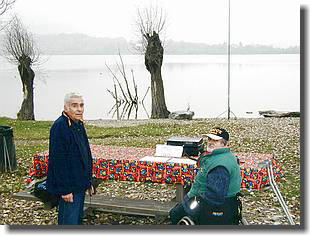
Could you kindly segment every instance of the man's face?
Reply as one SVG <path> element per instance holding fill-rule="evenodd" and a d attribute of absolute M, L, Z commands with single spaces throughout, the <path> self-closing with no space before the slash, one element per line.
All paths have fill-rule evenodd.
<path fill-rule="evenodd" d="M 84 103 L 82 98 L 80 97 L 72 97 L 74 98 L 70 98 L 70 99 L 67 103 L 64 108 L 64 110 L 71 119 L 75 121 L 79 120 L 83 120 L 84 107 Z"/>
<path fill-rule="evenodd" d="M 214 140 L 210 138 L 208 138 L 207 145 L 207 150 L 210 151 L 216 148 L 224 147 L 223 146 L 223 145 L 221 141 L 222 140 Z"/>

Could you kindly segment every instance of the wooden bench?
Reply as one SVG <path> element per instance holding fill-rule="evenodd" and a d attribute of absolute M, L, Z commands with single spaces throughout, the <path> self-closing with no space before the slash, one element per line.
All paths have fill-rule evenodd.
<path fill-rule="evenodd" d="M 91 208 L 101 209 L 101 211 L 123 214 L 134 215 L 146 216 L 163 217 L 168 217 L 170 210 L 176 205 L 177 201 L 163 202 L 152 200 L 139 200 L 123 198 L 109 197 L 104 196 L 100 195 L 94 195 L 91 197 L 87 195 L 85 199 L 84 206 L 87 209 L 93 209 Z M 28 192 L 20 192 L 13 194 L 13 198 L 24 200 L 33 201 L 38 201 L 40 200 Z"/>
<path fill-rule="evenodd" d="M 85 212 L 91 209 L 96 209 L 100 211 L 112 213 L 125 214 L 129 215 L 152 216 L 156 218 L 157 220 L 162 221 L 169 216 L 170 210 L 178 203 L 175 201 L 165 202 L 161 202 L 153 200 L 136 200 L 132 199 L 120 198 L 109 197 L 98 195 L 91 196 L 93 197 L 86 196 L 84 204 L 84 208 Z M 12 197 L 18 199 L 22 200 L 35 201 L 41 201 L 36 197 L 28 192 L 17 192 L 19 193 L 14 193 Z M 241 225 L 249 225 L 246 219 L 242 217 Z"/>

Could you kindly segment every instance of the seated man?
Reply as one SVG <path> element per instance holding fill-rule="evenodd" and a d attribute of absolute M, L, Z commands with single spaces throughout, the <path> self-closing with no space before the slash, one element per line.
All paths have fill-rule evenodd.
<path fill-rule="evenodd" d="M 199 169 L 191 189 L 180 204 L 176 205 L 170 212 L 170 216 L 172 224 L 176 224 L 185 216 L 189 216 L 196 224 L 213 225 L 233 225 L 238 224 L 240 219 L 239 210 L 241 202 L 239 201 L 237 196 L 240 190 L 241 179 L 240 170 L 236 157 L 231 152 L 229 147 L 227 147 L 229 139 L 229 134 L 225 129 L 219 128 L 214 128 L 206 135 L 208 138 L 207 147 L 207 151 L 200 156 L 198 163 Z"/>

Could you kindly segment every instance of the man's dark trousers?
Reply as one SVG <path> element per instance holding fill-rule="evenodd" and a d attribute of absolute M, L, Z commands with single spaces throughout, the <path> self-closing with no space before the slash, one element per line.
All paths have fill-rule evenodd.
<path fill-rule="evenodd" d="M 84 212 L 83 212 L 85 196 L 85 192 L 81 192 L 83 193 L 74 193 L 73 196 L 73 202 L 67 202 L 65 201 L 61 198 L 59 202 L 58 225 L 81 225 Z"/>
<path fill-rule="evenodd" d="M 182 204 L 180 204 L 182 203 L 178 204 L 173 208 L 171 209 L 170 214 L 171 223 L 172 225 L 176 225 L 184 216 L 187 216 L 192 217 L 188 215 L 185 211 Z"/>

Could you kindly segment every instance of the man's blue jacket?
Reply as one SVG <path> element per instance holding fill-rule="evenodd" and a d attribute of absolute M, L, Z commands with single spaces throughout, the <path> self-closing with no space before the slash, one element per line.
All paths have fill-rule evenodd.
<path fill-rule="evenodd" d="M 53 124 L 50 130 L 49 155 L 47 181 L 47 189 L 49 193 L 56 195 L 65 195 L 71 193 L 75 193 L 82 192 L 91 187 L 92 169 L 92 156 L 86 132 L 83 124 L 81 121 L 75 122 L 70 119 L 64 112 Z"/>

